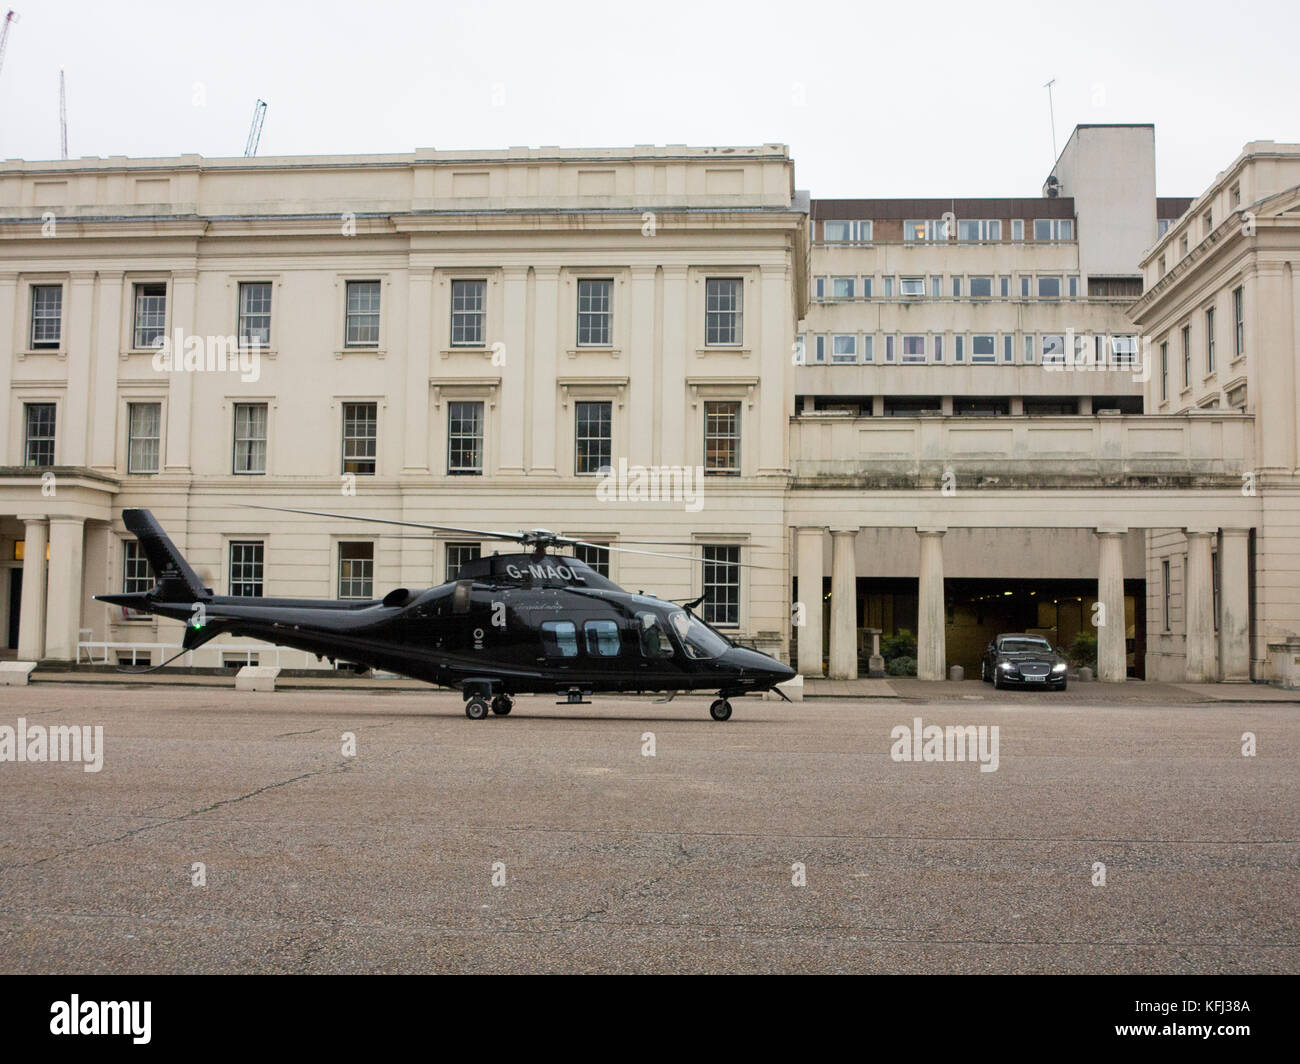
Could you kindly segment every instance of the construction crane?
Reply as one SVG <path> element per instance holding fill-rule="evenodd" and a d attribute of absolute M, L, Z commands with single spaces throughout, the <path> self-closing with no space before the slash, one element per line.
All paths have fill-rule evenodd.
<path fill-rule="evenodd" d="M 5 51 L 11 26 L 18 21 L 19 17 L 15 11 L 10 8 L 5 16 L 3 24 L 0 24 L 0 68 L 2 70 Z"/>
<path fill-rule="evenodd" d="M 252 122 L 247 141 L 244 156 L 249 157 L 255 156 L 258 149 L 263 124 L 268 104 L 259 98 L 255 105 Z"/>
<path fill-rule="evenodd" d="M 61 159 L 68 160 L 67 110 L 66 105 L 66 87 L 64 71 L 60 69 L 60 122 L 61 144 Z"/>

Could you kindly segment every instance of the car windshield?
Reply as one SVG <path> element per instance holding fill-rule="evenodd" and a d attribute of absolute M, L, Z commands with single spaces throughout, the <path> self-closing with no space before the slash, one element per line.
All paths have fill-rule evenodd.
<path fill-rule="evenodd" d="M 1033 652 L 1044 653 L 1052 653 L 1052 646 L 1046 639 L 1038 638 L 1017 637 L 1019 638 L 1006 638 L 999 641 L 999 648 L 1002 652 L 1015 653 Z"/>
<path fill-rule="evenodd" d="M 712 659 L 721 656 L 730 646 L 727 640 L 694 616 L 678 609 L 670 615 L 670 620 L 688 655 L 696 659 Z"/>

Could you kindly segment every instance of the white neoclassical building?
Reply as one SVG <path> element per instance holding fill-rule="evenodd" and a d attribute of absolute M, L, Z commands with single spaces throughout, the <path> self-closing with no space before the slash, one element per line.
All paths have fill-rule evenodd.
<path fill-rule="evenodd" d="M 973 661 L 990 633 L 1010 627 L 1045 631 L 1060 643 L 1096 627 L 1101 676 L 1268 677 L 1273 570 L 1259 565 L 1264 495 L 1241 492 L 1262 448 L 1253 408 L 1157 408 L 1131 306 L 1151 285 L 1145 250 L 1176 233 L 1190 201 L 1156 197 L 1152 127 L 1080 127 L 1038 197 L 1000 200 L 812 200 L 797 192 L 786 147 L 421 152 L 388 157 L 99 159 L 0 165 L 0 620 L 10 653 L 29 659 L 163 655 L 180 637 L 171 622 L 125 615 L 90 599 L 96 592 L 146 588 L 152 578 L 119 519 L 124 507 L 150 507 L 209 584 L 225 594 L 371 598 L 393 587 L 439 584 L 465 559 L 495 547 L 464 534 L 392 534 L 383 527 L 253 509 L 249 504 L 344 512 L 479 529 L 547 527 L 594 542 L 700 554 L 702 562 L 592 552 L 622 586 L 682 600 L 704 595 L 704 616 L 736 638 L 797 660 L 805 674 L 857 675 L 871 629 L 916 631 L 921 676 Z M 1152 584 L 1157 549 L 1203 532 L 1212 557 L 1211 598 L 1232 621 L 1206 633 L 1194 610 L 1190 642 L 1163 641 Z M 199 666 L 247 656 L 218 642 L 194 655 Z"/>

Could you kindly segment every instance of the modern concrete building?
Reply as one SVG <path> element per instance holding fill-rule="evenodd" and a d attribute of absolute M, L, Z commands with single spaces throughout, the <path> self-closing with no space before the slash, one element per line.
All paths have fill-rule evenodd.
<path fill-rule="evenodd" d="M 112 160 L 0 164 L 0 446 L 0 604 L 12 654 L 68 661 L 82 649 L 160 659 L 180 634 L 170 623 L 118 614 L 89 599 L 99 591 L 147 587 L 151 576 L 119 520 L 123 507 L 151 507 L 207 581 L 223 593 L 371 598 L 393 587 L 434 585 L 492 544 L 467 535 L 390 535 L 383 527 L 247 509 L 245 503 L 345 512 L 478 529 L 544 527 L 614 545 L 692 544 L 703 562 L 592 553 L 618 583 L 673 599 L 705 595 L 703 614 L 734 637 L 798 661 L 806 675 L 857 676 L 872 630 L 917 632 L 920 676 L 940 677 L 953 662 L 973 668 L 988 636 L 1006 628 L 1042 630 L 1060 644 L 1096 628 L 1102 679 L 1182 668 L 1186 676 L 1264 674 L 1267 637 L 1221 627 L 1216 664 L 1153 637 L 1152 551 L 1189 533 L 1224 538 L 1220 582 L 1249 583 L 1263 495 L 1241 492 L 1263 446 L 1253 411 L 1157 408 L 1132 303 L 1146 314 L 1144 250 L 1177 237 L 1189 201 L 1156 197 L 1152 127 L 1080 127 L 1036 198 L 810 201 L 795 191 L 793 163 L 785 147 L 422 152 L 392 157 Z M 247 655 L 217 643 L 194 656 L 200 665 Z"/>

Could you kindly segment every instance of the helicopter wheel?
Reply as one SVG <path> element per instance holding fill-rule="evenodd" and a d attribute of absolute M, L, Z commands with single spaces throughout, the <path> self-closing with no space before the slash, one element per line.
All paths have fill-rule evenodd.
<path fill-rule="evenodd" d="M 473 720 L 480 720 L 484 719 L 488 716 L 489 708 L 489 703 L 482 697 L 477 695 L 470 698 L 465 705 L 466 716 Z"/>
<path fill-rule="evenodd" d="M 732 707 L 729 701 L 720 698 L 712 703 L 710 707 L 710 715 L 716 721 L 723 722 L 730 718 L 732 711 Z"/>
<path fill-rule="evenodd" d="M 507 696 L 503 695 L 499 695 L 494 697 L 491 703 L 491 709 L 494 714 L 505 716 L 509 714 L 513 707 L 513 700 Z"/>

